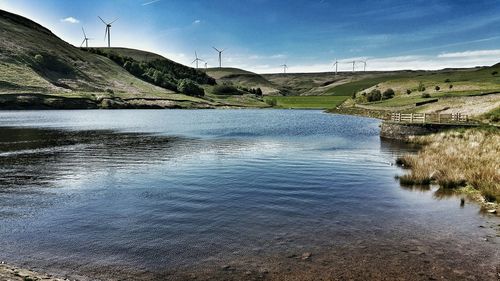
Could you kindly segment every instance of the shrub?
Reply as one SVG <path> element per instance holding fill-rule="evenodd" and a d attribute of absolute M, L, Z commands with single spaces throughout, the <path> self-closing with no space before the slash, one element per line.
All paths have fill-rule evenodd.
<path fill-rule="evenodd" d="M 432 96 L 428 93 L 424 93 L 420 96 L 423 98 L 429 98 Z"/>
<path fill-rule="evenodd" d="M 266 99 L 266 103 L 271 106 L 273 107 L 277 105 L 277 102 L 276 98 L 272 98 L 270 99 Z"/>
<path fill-rule="evenodd" d="M 356 99 L 356 91 L 353 91 L 351 98 L 354 99 Z"/>
<path fill-rule="evenodd" d="M 438 91 L 440 90 L 440 87 L 439 86 L 435 86 L 435 90 Z"/>
<path fill-rule="evenodd" d="M 114 94 L 114 91 L 112 89 L 108 88 L 106 88 L 105 91 L 106 92 L 110 94 Z"/>
<path fill-rule="evenodd" d="M 452 81 L 449 79 L 445 79 L 444 82 L 446 83 L 450 83 Z"/>
<path fill-rule="evenodd" d="M 419 82 L 419 86 L 418 84 L 417 89 L 419 92 L 422 92 L 426 90 L 425 86 L 424 85 L 422 82 Z"/>
<path fill-rule="evenodd" d="M 451 83 L 449 86 L 449 89 L 452 89 L 453 87 L 453 85 Z"/>
<path fill-rule="evenodd" d="M 382 98 L 385 99 L 390 99 L 394 97 L 395 95 L 395 93 L 393 89 L 390 88 L 386 90 L 383 93 L 383 94 Z"/>
<path fill-rule="evenodd" d="M 411 89 L 407 89 L 406 92 L 409 96 L 412 92 L 412 90 Z"/>
<path fill-rule="evenodd" d="M 494 71 L 490 74 L 494 76 L 498 74 L 498 71 Z"/>
<path fill-rule="evenodd" d="M 186 78 L 187 79 L 180 79 L 177 88 L 178 91 L 187 95 L 192 96 L 204 96 L 204 92 L 203 88 L 199 87 L 199 85 L 195 83 L 195 82 L 191 80 Z"/>
<path fill-rule="evenodd" d="M 48 54 L 38 54 L 34 56 L 34 62 L 32 65 L 33 69 L 43 72 L 50 71 L 59 73 L 68 76 L 74 74 L 74 68 L 68 64 L 64 61 L 59 58 L 59 57 Z"/>
<path fill-rule="evenodd" d="M 261 96 L 259 97 L 263 96 L 263 92 L 262 92 L 261 88 L 257 88 L 255 92 L 256 97 L 257 96 Z"/>
<path fill-rule="evenodd" d="M 366 95 L 366 97 L 368 102 L 379 101 L 381 100 L 382 96 L 382 95 L 380 91 L 381 90 L 375 89 Z"/>
<path fill-rule="evenodd" d="M 37 63 L 42 64 L 44 60 L 44 57 L 40 54 L 36 54 L 38 55 L 34 55 L 36 56 L 34 57 Z"/>
<path fill-rule="evenodd" d="M 227 83 L 225 83 L 221 85 L 215 85 L 212 92 L 217 95 L 240 95 L 241 93 L 236 87 L 231 84 Z"/>

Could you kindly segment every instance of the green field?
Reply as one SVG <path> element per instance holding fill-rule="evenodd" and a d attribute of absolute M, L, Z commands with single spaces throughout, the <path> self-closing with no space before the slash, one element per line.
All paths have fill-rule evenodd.
<path fill-rule="evenodd" d="M 266 102 L 267 101 L 275 99 L 277 103 L 277 107 L 283 108 L 300 109 L 324 109 L 333 108 L 339 105 L 344 102 L 347 97 L 343 96 L 279 96 L 277 97 L 270 97 L 266 98 Z"/>
<path fill-rule="evenodd" d="M 377 77 L 364 79 L 357 81 L 355 81 L 337 86 L 328 90 L 326 93 L 327 94 L 338 96 L 352 96 L 352 94 L 373 86 L 385 81 L 409 76 L 409 74 L 399 74 L 401 75 L 383 76 Z"/>

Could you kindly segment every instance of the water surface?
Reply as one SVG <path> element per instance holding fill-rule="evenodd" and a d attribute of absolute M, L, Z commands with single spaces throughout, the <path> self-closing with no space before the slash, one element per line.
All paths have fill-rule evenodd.
<path fill-rule="evenodd" d="M 271 110 L 171 110 L 123 111 L 22 111 L 0 112 L 0 258 L 11 262 L 80 278 L 172 278 L 231 278 L 307 279 L 304 272 L 312 279 L 375 278 L 427 280 L 431 278 L 494 280 L 499 256 L 497 219 L 479 215 L 477 206 L 470 204 L 460 208 L 459 198 L 439 196 L 432 191 L 401 188 L 393 176 L 404 172 L 392 165 L 395 156 L 416 149 L 379 139 L 379 120 L 328 114 L 317 111 Z M 306 252 L 312 253 L 311 258 L 300 258 Z"/>

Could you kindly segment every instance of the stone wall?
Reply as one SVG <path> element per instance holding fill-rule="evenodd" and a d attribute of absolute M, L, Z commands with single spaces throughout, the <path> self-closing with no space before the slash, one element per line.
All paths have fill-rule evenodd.
<path fill-rule="evenodd" d="M 384 121 L 381 125 L 381 129 L 380 136 L 383 138 L 401 140 L 405 141 L 410 136 L 414 136 L 430 134 L 447 130 L 461 128 L 467 128 L 474 127 L 477 125 L 469 124 L 418 124 L 400 123 L 388 121 Z"/>

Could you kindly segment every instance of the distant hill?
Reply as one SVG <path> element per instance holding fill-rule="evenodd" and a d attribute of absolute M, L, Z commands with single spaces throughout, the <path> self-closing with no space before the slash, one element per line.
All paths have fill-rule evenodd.
<path fill-rule="evenodd" d="M 241 86 L 249 88 L 261 88 L 265 96 L 266 95 L 276 95 L 280 94 L 279 86 L 269 81 L 261 75 L 248 71 L 236 68 L 209 68 L 204 71 L 210 76 L 217 80 L 218 83 L 223 83 L 228 82 L 233 84 L 237 86 Z"/>

